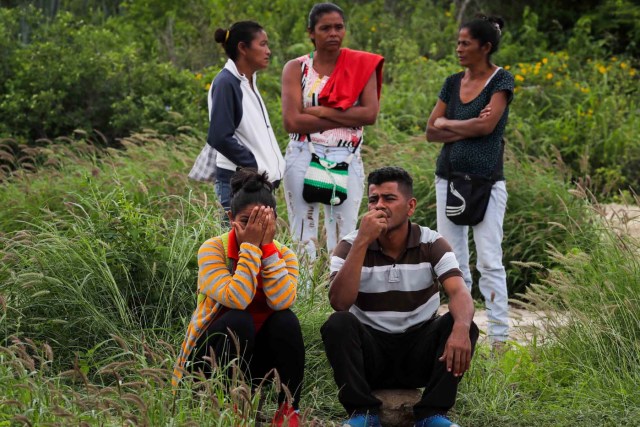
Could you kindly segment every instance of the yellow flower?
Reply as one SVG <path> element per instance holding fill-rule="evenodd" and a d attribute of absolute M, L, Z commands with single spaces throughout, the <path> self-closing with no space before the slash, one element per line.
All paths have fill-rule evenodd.
<path fill-rule="evenodd" d="M 635 68 L 631 68 L 629 71 L 629 75 L 633 77 L 633 75 L 634 77 L 636 73 L 636 69 Z"/>
<path fill-rule="evenodd" d="M 505 65 L 507 66 L 504 66 L 505 71 L 506 70 L 510 70 L 511 69 L 510 65 Z"/>
<path fill-rule="evenodd" d="M 210 89 L 211 85 L 211 83 L 207 83 L 205 86 L 205 89 L 208 91 Z"/>
<path fill-rule="evenodd" d="M 370 31 L 372 32 L 376 32 L 377 30 L 376 26 L 375 25 L 371 27 Z"/>
<path fill-rule="evenodd" d="M 590 92 L 590 88 L 585 86 L 586 87 L 581 87 L 580 89 L 582 93 L 586 93 L 585 94 Z"/>
<path fill-rule="evenodd" d="M 625 62 L 621 62 L 620 65 L 620 66 L 622 69 L 626 69 L 627 68 L 627 64 Z"/>
<path fill-rule="evenodd" d="M 547 80 L 551 80 L 553 77 L 554 76 L 553 73 L 549 73 L 551 72 L 547 73 L 546 78 Z"/>
<path fill-rule="evenodd" d="M 197 73 L 195 76 L 196 80 L 198 80 L 202 79 L 203 75 L 201 73 Z"/>
<path fill-rule="evenodd" d="M 534 74 L 536 75 L 538 74 L 540 70 L 541 64 L 540 62 L 537 62 L 534 68 Z"/>
<path fill-rule="evenodd" d="M 606 67 L 602 65 L 598 65 L 598 70 L 601 74 L 605 74 L 607 72 L 607 68 Z"/>
<path fill-rule="evenodd" d="M 526 75 L 528 71 L 529 70 L 525 67 L 522 67 L 521 70 L 520 69 L 522 75 Z"/>
<path fill-rule="evenodd" d="M 525 79 L 522 75 L 518 74 L 515 76 L 515 80 L 519 82 L 523 82 Z"/>
<path fill-rule="evenodd" d="M 451 12 L 447 10 L 446 12 L 445 10 L 445 15 L 446 17 L 450 17 L 452 16 Z"/>
<path fill-rule="evenodd" d="M 546 57 L 542 59 L 542 63 L 546 65 L 548 63 L 548 59 Z"/>
<path fill-rule="evenodd" d="M 613 62 L 617 61 L 618 58 L 616 56 L 612 56 L 614 57 L 611 57 L 611 61 Z"/>

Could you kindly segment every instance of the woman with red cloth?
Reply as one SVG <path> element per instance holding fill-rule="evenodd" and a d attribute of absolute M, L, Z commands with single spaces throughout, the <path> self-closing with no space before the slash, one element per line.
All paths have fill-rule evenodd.
<path fill-rule="evenodd" d="M 291 136 L 285 157 L 284 187 L 291 232 L 294 238 L 306 251 L 312 260 L 316 257 L 320 203 L 308 203 L 303 197 L 304 177 L 311 160 L 312 150 L 321 158 L 336 162 L 349 161 L 346 201 L 338 205 L 325 205 L 325 225 L 327 241 L 327 248 L 330 254 L 342 237 L 355 230 L 364 187 L 364 170 L 359 150 L 363 140 L 363 126 L 375 123 L 379 109 L 379 99 L 382 82 L 382 68 L 384 59 L 379 55 L 343 48 L 342 44 L 346 31 L 343 10 L 333 3 L 320 3 L 313 6 L 309 15 L 307 32 L 315 48 L 313 52 L 290 61 L 284 67 L 282 78 L 282 110 L 284 126 Z"/>
<path fill-rule="evenodd" d="M 206 377 L 211 377 L 212 363 L 205 358 L 214 354 L 216 365 L 224 367 L 233 359 L 238 359 L 241 367 L 256 383 L 275 368 L 283 385 L 287 386 L 293 397 L 293 402 L 287 402 L 284 390 L 278 396 L 279 407 L 273 419 L 273 425 L 299 426 L 298 408 L 303 380 L 305 355 L 302 335 L 298 319 L 290 309 L 295 300 L 298 277 L 298 262 L 296 256 L 290 249 L 274 240 L 276 229 L 276 201 L 266 173 L 261 174 L 250 168 L 244 168 L 235 173 L 231 180 L 232 195 L 229 216 L 232 228 L 230 232 L 210 239 L 203 243 L 198 252 L 198 305 L 192 316 L 174 371 L 172 383 L 175 387 L 185 373 L 203 372 Z M 234 346 L 236 338 L 240 348 Z"/>

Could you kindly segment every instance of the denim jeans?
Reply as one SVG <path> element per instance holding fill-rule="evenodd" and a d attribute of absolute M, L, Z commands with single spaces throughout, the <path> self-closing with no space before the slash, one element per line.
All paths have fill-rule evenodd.
<path fill-rule="evenodd" d="M 224 229 L 230 226 L 229 217 L 228 219 L 227 213 L 230 209 L 231 201 L 231 187 L 230 182 L 217 179 L 214 185 L 216 195 L 218 200 L 222 206 L 224 211 L 221 217 L 222 219 L 222 225 Z"/>
<path fill-rule="evenodd" d="M 476 249 L 477 259 L 476 267 L 481 276 L 479 280 L 479 289 L 485 300 L 489 324 L 488 329 L 488 334 L 491 341 L 505 341 L 508 337 L 508 300 L 506 280 L 506 274 L 502 261 L 503 254 L 501 245 L 503 237 L 503 221 L 505 213 L 507 200 L 507 194 L 505 181 L 497 181 L 492 188 L 491 197 L 483 221 L 472 227 Z M 468 240 L 469 226 L 462 226 L 454 224 L 446 216 L 447 180 L 436 176 L 435 180 L 437 207 L 437 230 L 447 241 L 451 246 L 459 263 L 467 287 L 471 290 L 472 284 L 472 278 L 469 265 L 469 244 Z"/>
<path fill-rule="evenodd" d="M 304 249 L 312 261 L 316 256 L 318 237 L 318 224 L 320 209 L 324 206 L 324 222 L 326 233 L 327 249 L 330 254 L 339 241 L 346 235 L 356 229 L 359 210 L 364 190 L 364 169 L 360 153 L 358 149 L 349 166 L 347 190 L 347 198 L 342 205 L 332 206 L 317 203 L 309 204 L 302 197 L 303 190 L 304 176 L 311 159 L 311 155 L 307 142 L 290 141 L 285 154 L 286 167 L 283 181 L 291 234 L 294 240 L 298 243 L 297 252 Z M 347 158 L 353 149 L 342 147 L 328 147 L 315 144 L 314 148 L 319 157 L 339 162 Z"/>

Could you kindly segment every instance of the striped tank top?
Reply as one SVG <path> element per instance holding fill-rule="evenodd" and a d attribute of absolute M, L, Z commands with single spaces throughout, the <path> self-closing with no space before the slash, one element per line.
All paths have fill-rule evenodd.
<path fill-rule="evenodd" d="M 342 127 L 309 134 L 290 133 L 290 140 L 305 142 L 311 141 L 316 144 L 332 147 L 345 147 L 350 148 L 359 146 L 362 141 L 363 135 L 363 127 Z M 330 76 L 320 76 L 313 67 L 313 54 L 308 54 L 296 59 L 300 62 L 302 74 L 301 81 L 303 103 L 303 107 L 319 106 L 318 97 L 328 80 Z"/>

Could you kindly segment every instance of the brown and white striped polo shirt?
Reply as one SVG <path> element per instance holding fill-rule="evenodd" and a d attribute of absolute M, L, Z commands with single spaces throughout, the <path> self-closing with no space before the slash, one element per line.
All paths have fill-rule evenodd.
<path fill-rule="evenodd" d="M 360 289 L 355 303 L 349 310 L 364 324 L 379 330 L 390 333 L 401 333 L 412 327 L 429 320 L 436 312 L 440 303 L 439 289 L 434 279 L 442 281 L 451 276 L 462 276 L 458 263 L 450 246 L 439 233 L 428 228 L 412 223 L 407 223 L 410 228 L 406 251 L 395 260 L 384 254 L 376 240 L 368 247 L 361 272 Z M 331 258 L 330 273 L 331 281 L 343 265 L 358 231 L 358 229 L 343 238 L 336 248 Z"/>

